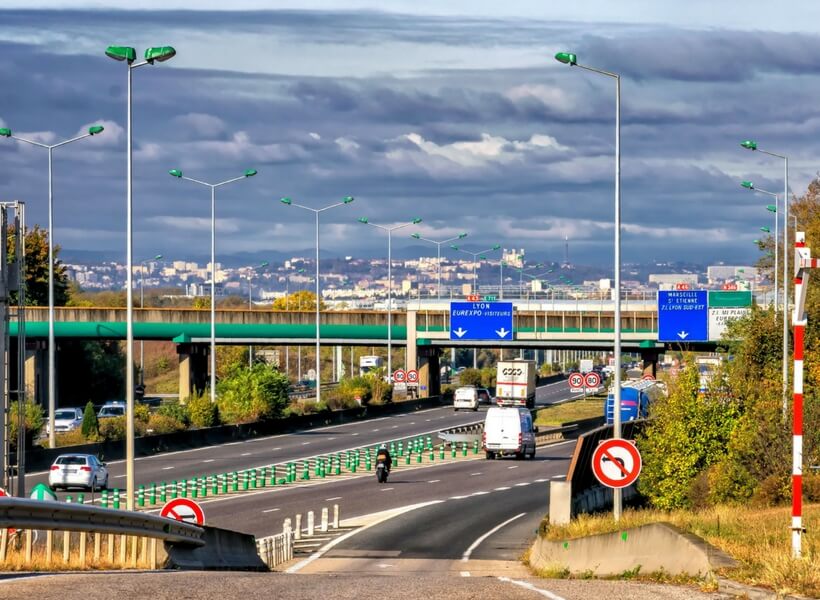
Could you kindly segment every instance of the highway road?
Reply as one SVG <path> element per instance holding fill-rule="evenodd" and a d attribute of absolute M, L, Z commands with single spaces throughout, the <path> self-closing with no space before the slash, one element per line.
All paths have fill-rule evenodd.
<path fill-rule="evenodd" d="M 137 485 L 146 485 L 152 482 L 179 480 L 196 476 L 253 468 L 292 461 L 382 442 L 429 434 L 435 438 L 438 431 L 460 425 L 482 421 L 485 406 L 479 412 L 465 411 L 455 412 L 450 405 L 415 412 L 273 436 L 252 439 L 220 445 L 137 458 L 135 478 Z M 536 404 L 541 405 L 555 404 L 572 396 L 565 380 L 543 386 L 537 389 Z M 108 464 L 110 472 L 109 488 L 125 485 L 125 461 L 113 461 Z M 39 482 L 47 482 L 47 472 L 27 474 L 28 488 Z M 67 493 L 76 496 L 77 489 Z"/>

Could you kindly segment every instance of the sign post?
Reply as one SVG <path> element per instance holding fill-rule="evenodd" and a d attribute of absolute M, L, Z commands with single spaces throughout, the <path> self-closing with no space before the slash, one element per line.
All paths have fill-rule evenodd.
<path fill-rule="evenodd" d="M 636 481 L 640 473 L 642 465 L 642 459 L 634 441 L 620 438 L 600 441 L 592 457 L 592 467 L 594 475 L 602 485 L 615 489 L 619 489 L 627 487 Z"/>
<path fill-rule="evenodd" d="M 450 340 L 513 340 L 513 306 L 511 302 L 450 302 Z"/>

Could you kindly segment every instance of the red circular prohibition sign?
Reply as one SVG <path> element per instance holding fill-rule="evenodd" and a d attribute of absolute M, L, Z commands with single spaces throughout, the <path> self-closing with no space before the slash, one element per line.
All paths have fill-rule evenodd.
<path fill-rule="evenodd" d="M 200 505 L 192 500 L 185 498 L 177 498 L 169 501 L 163 506 L 160 512 L 160 516 L 180 521 L 197 525 L 204 525 L 204 513 Z"/>
<path fill-rule="evenodd" d="M 640 454 L 633 441 L 622 439 L 609 439 L 600 443 L 593 454 L 592 461 L 593 473 L 602 485 L 613 488 L 623 488 L 635 483 L 641 471 L 642 461 Z"/>

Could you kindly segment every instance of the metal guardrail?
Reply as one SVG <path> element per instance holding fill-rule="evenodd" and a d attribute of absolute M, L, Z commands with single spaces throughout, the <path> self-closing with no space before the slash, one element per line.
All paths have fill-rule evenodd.
<path fill-rule="evenodd" d="M 437 436 L 448 444 L 469 442 L 470 443 L 481 437 L 483 430 L 484 422 L 481 421 L 447 429 L 439 432 Z"/>
<path fill-rule="evenodd" d="M 1 497 L 0 502 L 0 526 L 28 530 L 65 531 L 105 533 L 155 538 L 174 543 L 201 546 L 205 544 L 203 538 L 203 529 L 194 525 L 140 512 L 134 512 L 103 508 L 86 505 L 6 497 Z"/>

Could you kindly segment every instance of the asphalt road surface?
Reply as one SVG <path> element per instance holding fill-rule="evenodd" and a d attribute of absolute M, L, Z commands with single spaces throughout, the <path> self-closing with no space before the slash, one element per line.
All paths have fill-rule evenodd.
<path fill-rule="evenodd" d="M 253 439 L 184 451 L 164 453 L 135 459 L 135 485 L 147 485 L 153 482 L 177 480 L 215 473 L 230 472 L 292 461 L 382 442 L 429 434 L 435 439 L 438 431 L 460 425 L 483 421 L 486 405 L 477 412 L 469 411 L 455 412 L 450 405 L 416 412 L 286 434 Z M 560 381 L 537 388 L 536 404 L 546 405 L 565 400 L 571 397 L 566 381 Z M 113 461 L 107 464 L 110 472 L 109 488 L 125 487 L 125 461 Z M 27 484 L 29 488 L 39 482 L 47 482 L 47 472 L 27 474 Z M 70 490 L 67 494 L 76 495 L 78 490 Z"/>

